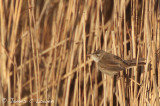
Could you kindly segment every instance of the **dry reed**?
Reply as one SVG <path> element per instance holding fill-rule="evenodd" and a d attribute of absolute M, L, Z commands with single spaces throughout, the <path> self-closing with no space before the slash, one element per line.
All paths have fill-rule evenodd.
<path fill-rule="evenodd" d="M 143 105 L 159 106 L 160 96 L 160 61 L 159 63 L 160 55 L 160 2 L 157 0 L 27 0 L 0 0 L 0 104 L 4 106 L 29 106 L 41 105 L 50 106 L 66 106 L 71 105 L 88 106 L 92 105 L 95 106 L 107 105 L 114 106 L 145 106 Z M 119 56 L 125 59 L 137 58 L 138 63 L 138 58 L 142 57 L 146 59 L 146 65 L 141 67 L 136 66 L 132 69 L 128 69 L 124 72 L 120 72 L 120 78 L 116 77 L 112 78 L 98 71 L 97 65 L 91 59 L 87 57 L 87 54 L 99 49 L 101 49 Z"/>

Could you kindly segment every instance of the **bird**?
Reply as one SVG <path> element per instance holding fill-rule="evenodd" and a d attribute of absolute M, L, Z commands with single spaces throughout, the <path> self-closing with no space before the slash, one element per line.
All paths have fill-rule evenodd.
<path fill-rule="evenodd" d="M 117 74 L 121 71 L 123 71 L 134 66 L 136 66 L 136 63 L 137 59 L 127 60 L 122 59 L 122 58 L 111 53 L 106 52 L 103 50 L 98 50 L 93 53 L 89 54 L 93 60 L 94 61 L 97 63 L 98 63 L 98 68 L 101 72 L 110 76 L 113 76 Z M 139 58 L 138 61 L 138 65 L 144 65 L 145 63 L 145 59 L 143 58 Z"/>

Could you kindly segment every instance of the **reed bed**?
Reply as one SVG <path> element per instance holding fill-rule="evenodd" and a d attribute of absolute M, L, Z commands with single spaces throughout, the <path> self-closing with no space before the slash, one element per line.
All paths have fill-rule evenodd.
<path fill-rule="evenodd" d="M 3 106 L 60 106 L 128 106 L 159 106 L 160 96 L 160 61 L 159 63 L 160 55 L 160 2 L 157 0 L 0 0 L 0 104 Z M 146 65 L 140 67 L 136 66 L 132 69 L 128 69 L 124 72 L 120 72 L 119 78 L 115 76 L 114 78 L 105 75 L 98 70 L 97 65 L 87 55 L 99 49 L 102 49 L 108 52 L 110 52 L 123 58 L 123 59 L 144 58 L 146 59 Z"/>

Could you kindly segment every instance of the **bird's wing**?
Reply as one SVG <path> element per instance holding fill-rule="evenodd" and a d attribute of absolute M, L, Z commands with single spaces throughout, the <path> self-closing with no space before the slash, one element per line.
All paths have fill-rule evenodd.
<path fill-rule="evenodd" d="M 119 73 L 120 71 L 125 70 L 125 68 L 119 65 L 120 64 L 117 64 L 113 63 L 115 64 L 108 63 L 104 63 L 106 64 L 99 62 L 98 63 L 98 68 L 101 72 L 106 74 L 110 76 L 113 76 Z"/>
<path fill-rule="evenodd" d="M 100 60 L 98 63 L 98 64 L 100 67 L 104 67 L 105 69 L 112 70 L 124 70 L 125 68 L 121 63 L 123 62 L 120 62 L 121 60 L 120 61 L 118 56 L 115 57 L 117 58 L 114 57 L 115 55 L 108 53 L 109 54 L 104 54 L 104 55 Z"/>
<path fill-rule="evenodd" d="M 125 70 L 125 67 L 124 67 L 119 64 L 115 65 L 117 64 L 105 63 L 106 64 L 99 62 L 98 63 L 99 70 L 101 68 L 103 68 L 104 71 L 105 69 L 108 70 L 116 70 L 114 71 L 118 70 L 117 71 Z"/>
<path fill-rule="evenodd" d="M 125 68 L 125 67 L 129 66 L 129 62 L 128 64 L 127 61 L 124 60 L 117 56 L 110 53 L 105 53 L 100 60 L 99 63 L 100 66 L 105 67 L 108 69 L 117 70 L 124 70 Z M 104 64 L 101 64 L 102 63 Z"/>
<path fill-rule="evenodd" d="M 130 63 L 124 60 L 118 56 L 115 55 L 110 53 L 106 53 L 105 56 L 103 56 L 104 59 L 102 60 L 107 60 L 114 64 L 119 64 L 124 67 L 131 65 L 130 64 Z"/>

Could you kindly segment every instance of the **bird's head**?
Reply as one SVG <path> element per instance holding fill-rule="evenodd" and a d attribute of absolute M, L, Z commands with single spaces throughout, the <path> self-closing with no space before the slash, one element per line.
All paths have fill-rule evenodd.
<path fill-rule="evenodd" d="M 93 53 L 89 54 L 94 61 L 97 62 L 99 61 L 105 52 L 106 51 L 100 50 L 98 50 Z"/>

